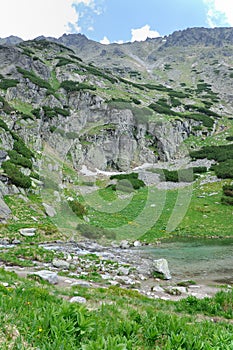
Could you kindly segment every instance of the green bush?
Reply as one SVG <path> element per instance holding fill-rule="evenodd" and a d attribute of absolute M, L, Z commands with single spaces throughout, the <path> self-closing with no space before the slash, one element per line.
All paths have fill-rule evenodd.
<path fill-rule="evenodd" d="M 223 191 L 223 195 L 221 199 L 222 204 L 231 205 L 233 205 L 233 185 L 225 185 L 222 187 Z"/>
<path fill-rule="evenodd" d="M 9 129 L 6 123 L 1 119 L 0 120 L 0 128 L 4 129 L 5 131 L 9 131 Z"/>
<path fill-rule="evenodd" d="M 96 90 L 96 87 L 93 86 L 85 83 L 79 83 L 74 81 L 68 80 L 64 80 L 60 85 L 60 87 L 64 89 L 68 92 L 71 92 L 78 91 L 86 89 L 91 90 Z"/>
<path fill-rule="evenodd" d="M 35 108 L 37 109 L 34 109 L 30 112 L 37 118 L 35 119 L 40 119 L 41 115 L 40 117 L 40 108 Z"/>
<path fill-rule="evenodd" d="M 57 107 L 54 107 L 55 112 L 58 114 L 65 116 L 65 117 L 70 115 L 70 114 L 69 110 Z"/>
<path fill-rule="evenodd" d="M 203 166 L 199 166 L 197 167 L 193 167 L 192 169 L 194 174 L 195 173 L 200 173 L 198 174 L 203 173 L 207 172 L 207 167 Z"/>
<path fill-rule="evenodd" d="M 0 81 L 0 89 L 7 90 L 9 88 L 17 86 L 17 85 L 19 82 L 18 80 L 14 79 L 2 79 L 2 81 Z"/>
<path fill-rule="evenodd" d="M 138 173 L 132 173 L 128 174 L 121 174 L 113 175 L 109 178 L 111 179 L 115 179 L 119 181 L 118 182 L 117 185 L 112 185 L 108 186 L 111 187 L 114 191 L 118 190 L 120 191 L 129 193 L 133 191 L 131 190 L 137 190 L 145 186 L 145 184 L 142 180 L 138 179 Z"/>
<path fill-rule="evenodd" d="M 233 179 L 233 159 L 229 159 L 214 166 L 214 170 L 218 178 L 223 178 L 221 179 L 229 178 Z"/>
<path fill-rule="evenodd" d="M 193 175 L 193 170 L 192 168 L 189 168 L 185 169 L 176 170 L 160 169 L 153 169 L 153 171 L 151 172 L 157 173 L 160 175 L 160 179 L 163 181 L 178 182 L 190 182 L 194 181 L 196 177 L 194 176 Z"/>
<path fill-rule="evenodd" d="M 222 204 L 229 205 L 233 205 L 233 198 L 228 196 L 222 196 L 221 201 Z"/>
<path fill-rule="evenodd" d="M 117 79 L 104 73 L 104 72 L 93 66 L 88 65 L 90 66 L 85 66 L 85 67 L 83 66 L 87 71 L 92 74 L 96 76 L 98 76 L 110 81 L 113 85 L 116 81 L 117 83 Z"/>
<path fill-rule="evenodd" d="M 68 201 L 68 204 L 71 209 L 72 209 L 73 213 L 77 215 L 78 217 L 83 218 L 83 216 L 87 215 L 88 212 L 84 205 L 82 204 L 77 200 L 73 200 L 71 201 L 72 200 Z"/>
<path fill-rule="evenodd" d="M 11 163 L 22 166 L 26 168 L 32 169 L 32 164 L 31 160 L 25 157 L 18 153 L 14 150 L 10 150 L 9 152 L 8 150 L 8 154 L 10 158 Z"/>
<path fill-rule="evenodd" d="M 26 188 L 30 188 L 31 184 L 31 178 L 21 173 L 19 169 L 17 168 L 15 164 L 13 164 L 8 160 L 2 164 L 2 167 L 4 171 L 11 181 L 11 183 L 19 187 Z"/>
<path fill-rule="evenodd" d="M 174 97 L 171 97 L 171 103 L 172 107 L 177 107 L 182 105 L 181 101 Z"/>
<path fill-rule="evenodd" d="M 133 179 L 138 179 L 138 173 L 133 173 L 135 172 L 128 174 L 121 174 L 111 175 L 110 177 L 111 181 L 113 179 L 121 180 L 126 179 L 130 180 Z"/>
<path fill-rule="evenodd" d="M 228 196 L 233 197 L 233 185 L 224 185 L 223 187 L 223 191 L 224 195 Z"/>
<path fill-rule="evenodd" d="M 184 117 L 188 119 L 193 119 L 193 120 L 202 122 L 202 124 L 206 127 L 212 128 L 214 123 L 214 120 L 210 117 L 204 114 L 200 114 L 194 113 L 192 114 L 186 114 Z"/>
<path fill-rule="evenodd" d="M 222 162 L 229 159 L 233 159 L 233 144 L 227 144 L 229 145 L 213 146 L 207 146 L 203 147 L 199 150 L 190 152 L 190 155 L 192 159 L 202 159 L 206 158 L 210 160 L 212 159 L 218 162 Z"/>
<path fill-rule="evenodd" d="M 5 99 L 1 96 L 0 97 L 0 102 L 3 104 L 2 109 L 6 114 L 8 114 L 13 110 Z"/>
<path fill-rule="evenodd" d="M 59 59 L 59 61 L 56 65 L 56 67 L 60 67 L 65 65 L 74 63 L 75 62 L 70 59 L 63 57 L 55 57 Z"/>
<path fill-rule="evenodd" d="M 107 230 L 103 228 L 86 224 L 79 224 L 78 226 L 77 224 L 77 229 L 80 233 L 83 236 L 90 239 L 96 239 L 104 237 L 110 239 L 114 239 L 116 238 L 116 234 L 113 231 Z"/>
<path fill-rule="evenodd" d="M 54 109 L 49 106 L 43 106 L 42 108 L 44 112 L 45 117 L 48 117 L 46 118 L 51 119 L 57 115 Z"/>
<path fill-rule="evenodd" d="M 20 67 L 17 67 L 18 72 L 22 74 L 25 79 L 27 78 L 28 79 L 34 84 L 40 87 L 40 88 L 44 88 L 48 90 L 49 93 L 53 94 L 54 92 L 54 90 L 49 83 L 38 76 L 33 72 L 32 71 L 28 71 Z"/>
<path fill-rule="evenodd" d="M 33 153 L 25 144 L 22 139 L 18 139 L 18 140 L 14 142 L 13 148 L 16 152 L 20 154 L 26 158 L 30 159 L 33 155 Z"/>

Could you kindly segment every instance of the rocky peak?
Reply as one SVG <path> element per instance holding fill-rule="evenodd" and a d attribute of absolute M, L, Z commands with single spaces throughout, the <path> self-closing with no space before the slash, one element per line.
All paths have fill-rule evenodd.
<path fill-rule="evenodd" d="M 233 28 L 211 28 L 197 27 L 195 28 L 188 28 L 184 30 L 175 31 L 174 33 L 166 37 L 165 38 L 166 42 L 163 47 L 180 46 L 190 46 L 197 45 L 212 46 L 221 47 L 227 44 L 233 44 Z"/>
<path fill-rule="evenodd" d="M 16 45 L 24 40 L 16 36 L 11 35 L 11 36 L 4 38 L 0 38 L 0 44 L 3 45 Z"/>

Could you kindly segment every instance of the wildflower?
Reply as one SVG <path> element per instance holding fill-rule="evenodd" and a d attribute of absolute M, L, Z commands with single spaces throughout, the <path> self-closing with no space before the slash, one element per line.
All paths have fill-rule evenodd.
<path fill-rule="evenodd" d="M 44 329 L 40 328 L 37 330 L 41 333 L 43 330 Z"/>

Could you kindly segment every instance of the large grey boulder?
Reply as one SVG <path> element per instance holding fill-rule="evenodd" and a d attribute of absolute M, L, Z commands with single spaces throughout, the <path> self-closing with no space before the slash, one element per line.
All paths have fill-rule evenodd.
<path fill-rule="evenodd" d="M 56 214 L 56 210 L 51 206 L 45 203 L 42 203 L 46 213 L 49 217 L 54 217 Z"/>
<path fill-rule="evenodd" d="M 40 270 L 42 271 L 34 272 L 33 275 L 35 275 L 48 282 L 51 284 L 57 284 L 58 282 L 58 277 L 57 273 L 47 270 Z"/>
<path fill-rule="evenodd" d="M 9 207 L 7 205 L 3 200 L 3 199 L 0 198 L 0 222 L 3 221 L 7 220 L 11 213 L 11 211 Z"/>
<path fill-rule="evenodd" d="M 163 258 L 156 260 L 153 261 L 151 268 L 151 273 L 154 275 L 161 275 L 162 277 L 163 278 L 167 280 L 171 279 L 171 275 L 169 270 L 167 260 Z"/>
<path fill-rule="evenodd" d="M 64 269 L 69 269 L 70 265 L 68 261 L 67 263 L 67 261 L 56 258 L 54 258 L 52 262 L 52 265 L 57 268 Z"/>

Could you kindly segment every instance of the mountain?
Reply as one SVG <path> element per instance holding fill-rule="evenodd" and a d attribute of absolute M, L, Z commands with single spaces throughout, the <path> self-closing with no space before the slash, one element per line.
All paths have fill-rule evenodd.
<path fill-rule="evenodd" d="M 165 38 L 148 39 L 144 42 L 104 45 L 92 41 L 80 34 L 63 35 L 60 39 L 40 37 L 33 40 L 0 46 L 0 68 L 1 148 L 0 161 L 2 165 L 1 176 L 1 196 L 16 192 L 15 186 L 37 192 L 47 178 L 55 178 L 62 183 L 72 176 L 72 183 L 76 181 L 75 176 L 85 168 L 91 173 L 97 171 L 128 171 L 145 164 L 150 164 L 168 167 L 168 162 L 184 166 L 183 161 L 195 150 L 205 146 L 224 146 L 222 153 L 231 154 L 232 117 L 233 109 L 232 104 L 233 54 L 232 28 L 207 29 L 203 28 L 193 28 L 176 32 Z M 197 160 L 203 153 L 193 156 L 199 165 L 204 165 L 207 171 L 217 156 L 206 154 L 210 161 Z M 143 179 L 150 184 L 157 175 L 144 174 Z M 67 168 L 63 175 L 59 165 L 64 163 Z M 178 176 L 168 173 L 166 177 L 173 180 Z M 227 162 L 229 157 L 221 159 Z M 51 170 L 51 174 L 47 172 L 47 168 Z M 6 211 L 5 217 L 10 213 Z M 45 164 L 44 168 L 41 156 Z"/>
<path fill-rule="evenodd" d="M 4 38 L 0 38 L 0 45 L 16 45 L 24 40 L 22 40 L 22 39 L 16 36 L 12 36 L 14 35 Z"/>

